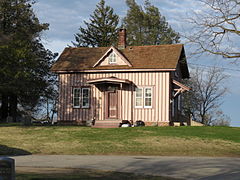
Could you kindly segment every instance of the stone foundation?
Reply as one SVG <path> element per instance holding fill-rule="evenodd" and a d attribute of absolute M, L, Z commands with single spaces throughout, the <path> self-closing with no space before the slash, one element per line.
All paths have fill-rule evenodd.
<path fill-rule="evenodd" d="M 77 121 L 58 121 L 57 124 L 60 125 L 75 125 L 86 126 L 86 121 L 79 121 L 81 122 Z"/>
<path fill-rule="evenodd" d="M 168 122 L 158 122 L 158 126 L 170 126 L 170 123 Z"/>
<path fill-rule="evenodd" d="M 58 121 L 58 123 L 56 124 L 61 125 L 74 125 L 87 126 L 91 126 L 92 121 Z M 144 122 L 145 124 L 145 126 L 169 126 L 172 125 L 168 122 Z M 102 122 L 105 122 L 104 119 Z M 98 121 L 100 122 L 102 121 Z"/>
<path fill-rule="evenodd" d="M 145 126 L 170 126 L 169 122 L 144 122 L 145 124 Z"/>

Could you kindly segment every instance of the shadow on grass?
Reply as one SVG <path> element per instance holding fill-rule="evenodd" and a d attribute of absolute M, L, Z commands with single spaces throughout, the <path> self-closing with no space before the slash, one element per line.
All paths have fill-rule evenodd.
<path fill-rule="evenodd" d="M 11 156 L 26 155 L 31 155 L 31 153 L 25 150 L 11 147 L 9 147 L 5 145 L 0 145 L 0 156 Z"/>
<path fill-rule="evenodd" d="M 19 123 L 6 123 L 0 122 L 0 127 L 11 127 L 18 126 L 22 126 L 22 123 L 18 122 Z"/>
<path fill-rule="evenodd" d="M 172 178 L 157 176 L 153 176 L 140 174 L 128 173 L 124 172 L 104 171 L 99 170 L 81 169 L 72 170 L 70 169 L 66 169 L 58 168 L 60 169 L 46 168 L 27 168 L 29 169 L 25 170 L 20 169 L 20 173 L 18 170 L 16 175 L 17 179 L 18 180 L 48 180 L 46 179 L 55 180 L 77 180 L 75 179 L 94 180 L 96 179 L 101 180 L 123 180 L 121 179 L 129 180 L 133 180 L 131 179 L 138 180 L 174 180 L 176 179 Z M 26 171 L 31 171 L 27 173 Z"/>
<path fill-rule="evenodd" d="M 46 127 L 59 126 L 57 125 L 47 124 L 35 123 L 29 124 L 25 124 L 20 122 L 16 123 L 1 123 L 0 121 L 0 127 L 18 127 L 25 128 L 40 127 Z"/>

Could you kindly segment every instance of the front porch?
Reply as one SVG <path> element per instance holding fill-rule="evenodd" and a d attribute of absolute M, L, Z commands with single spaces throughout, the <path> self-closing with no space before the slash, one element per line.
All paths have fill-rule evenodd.
<path fill-rule="evenodd" d="M 107 77 L 109 78 L 104 78 L 94 79 L 88 80 L 88 84 L 92 84 L 101 92 L 101 96 L 98 98 L 102 99 L 101 106 L 101 107 L 103 114 L 102 119 L 95 119 L 95 126 L 111 126 L 118 127 L 124 117 L 123 116 L 123 106 L 127 106 L 123 103 L 123 91 L 127 91 L 132 93 L 133 89 L 132 90 L 133 83 L 130 81 L 126 79 L 121 79 L 114 77 Z M 131 99 L 131 101 L 130 107 L 132 111 L 133 106 L 132 103 L 133 103 Z M 131 120 L 133 123 L 132 119 Z"/>

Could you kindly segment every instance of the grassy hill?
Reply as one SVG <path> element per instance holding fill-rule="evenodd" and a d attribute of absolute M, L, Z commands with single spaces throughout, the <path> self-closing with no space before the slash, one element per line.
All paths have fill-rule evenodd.
<path fill-rule="evenodd" d="M 0 126 L 0 155 L 41 154 L 104 154 L 127 155 L 156 155 L 179 156 L 229 156 L 240 157 L 240 128 L 232 127 L 143 127 L 127 128 L 105 129 L 99 129 L 86 127 L 72 126 L 48 126 L 44 127 L 40 126 L 32 126 L 28 127 L 20 126 Z"/>

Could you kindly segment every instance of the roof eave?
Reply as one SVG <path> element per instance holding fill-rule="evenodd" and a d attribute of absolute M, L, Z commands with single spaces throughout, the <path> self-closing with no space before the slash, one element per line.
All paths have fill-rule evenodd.
<path fill-rule="evenodd" d="M 94 69 L 78 70 L 52 70 L 52 72 L 57 73 L 86 73 L 90 72 L 88 73 L 101 72 L 169 72 L 177 70 L 174 68 L 170 68 L 168 69 Z"/>

